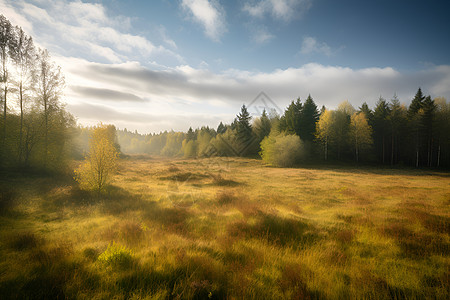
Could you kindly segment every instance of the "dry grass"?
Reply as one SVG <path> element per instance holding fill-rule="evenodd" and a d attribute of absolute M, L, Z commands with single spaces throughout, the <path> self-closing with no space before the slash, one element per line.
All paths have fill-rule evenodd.
<path fill-rule="evenodd" d="M 353 169 L 341 168 L 334 169 L 286 169 L 267 167 L 257 160 L 216 158 L 189 160 L 155 159 L 141 156 L 124 160 L 114 184 L 101 199 L 82 191 L 72 181 L 16 176 L 0 179 L 0 187 L 8 187 L 1 194 L 0 235 L 0 298 L 86 298 L 225 299 L 229 298 L 272 299 L 370 299 L 410 298 L 449 299 L 450 239 L 450 177 L 448 173 L 413 170 Z"/>

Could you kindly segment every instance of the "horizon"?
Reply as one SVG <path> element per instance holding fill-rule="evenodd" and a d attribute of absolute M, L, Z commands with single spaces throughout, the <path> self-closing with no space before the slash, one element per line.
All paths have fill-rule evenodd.
<path fill-rule="evenodd" d="M 401 103 L 409 104 L 419 86 L 427 96 L 450 98 L 450 58 L 447 53 L 450 43 L 446 28 L 450 28 L 450 20 L 444 15 L 450 6 L 445 0 L 426 4 L 413 0 L 406 4 L 381 1 L 374 3 L 361 3 L 353 0 L 338 4 L 333 1 L 296 0 L 272 1 L 210 1 L 204 0 L 115 2 L 105 1 L 20 1 L 0 0 L 0 11 L 15 25 L 21 26 L 34 40 L 37 45 L 49 50 L 57 64 L 61 66 L 66 78 L 65 102 L 68 110 L 77 118 L 79 124 L 87 126 L 103 122 L 143 134 L 167 131 L 187 131 L 188 127 L 199 128 L 205 125 L 215 129 L 220 122 L 231 123 L 243 104 L 247 105 L 262 91 L 282 110 L 299 96 L 303 101 L 310 93 L 317 105 L 333 109 L 341 102 L 347 100 L 356 108 L 366 101 L 371 109 L 380 96 L 389 101 L 396 93 Z"/>

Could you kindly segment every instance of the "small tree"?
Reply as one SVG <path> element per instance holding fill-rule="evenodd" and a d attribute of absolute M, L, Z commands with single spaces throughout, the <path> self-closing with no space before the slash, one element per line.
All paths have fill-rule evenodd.
<path fill-rule="evenodd" d="M 316 124 L 316 138 L 323 143 L 324 147 L 324 157 L 326 161 L 328 157 L 328 146 L 332 135 L 333 127 L 332 129 L 333 123 L 333 118 L 332 111 L 328 110 L 325 109 L 320 116 L 319 119 Z"/>
<path fill-rule="evenodd" d="M 116 164 L 118 153 L 114 145 L 114 141 L 111 137 L 108 126 L 104 125 L 98 125 L 100 126 L 94 127 L 90 139 L 89 153 L 84 162 L 75 172 L 75 178 L 80 184 L 82 188 L 96 191 L 99 195 L 109 183 L 110 184 L 112 180 L 112 176 L 116 170 L 117 166 Z"/>
<path fill-rule="evenodd" d="M 359 156 L 360 150 L 366 148 L 372 144 L 372 139 L 371 135 L 372 133 L 372 129 L 368 123 L 365 114 L 361 112 L 357 114 L 355 111 L 351 117 L 350 132 L 351 138 L 353 143 L 355 147 L 355 157 L 357 162 L 359 162 Z"/>

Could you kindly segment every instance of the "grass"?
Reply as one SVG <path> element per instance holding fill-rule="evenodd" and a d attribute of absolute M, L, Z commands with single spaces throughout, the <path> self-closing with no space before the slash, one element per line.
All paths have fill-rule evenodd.
<path fill-rule="evenodd" d="M 407 169 L 396 170 L 373 168 L 276 168 L 264 166 L 259 160 L 214 158 L 193 160 L 148 158 L 141 157 L 124 159 L 113 186 L 100 198 L 79 189 L 71 179 L 20 175 L 12 173 L 2 174 L 0 180 L 0 299 L 78 298 L 83 299 L 209 299 L 240 298 L 251 299 L 448 299 L 450 294 L 450 173 Z"/>

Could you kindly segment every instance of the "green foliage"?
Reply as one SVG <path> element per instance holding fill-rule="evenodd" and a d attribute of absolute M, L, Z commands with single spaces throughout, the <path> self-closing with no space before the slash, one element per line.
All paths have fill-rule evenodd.
<path fill-rule="evenodd" d="M 193 158 L 197 156 L 197 145 L 196 141 L 192 140 L 184 140 L 182 146 L 183 156 L 186 158 Z"/>
<path fill-rule="evenodd" d="M 239 156 L 246 156 L 252 153 L 253 148 L 255 140 L 253 135 L 252 128 L 250 121 L 252 117 L 250 116 L 245 105 L 241 106 L 241 112 L 237 115 L 236 120 L 236 146 L 235 150 Z"/>
<path fill-rule="evenodd" d="M 300 133 L 300 121 L 302 109 L 302 104 L 300 99 L 299 97 L 296 101 L 292 101 L 291 103 L 285 111 L 283 116 L 281 118 L 279 125 L 279 131 L 284 131 L 290 134 L 295 134 L 299 135 Z"/>
<path fill-rule="evenodd" d="M 415 114 L 417 114 L 422 107 L 423 106 L 423 102 L 425 98 L 421 89 L 422 88 L 419 88 L 411 102 L 411 103 L 408 109 L 408 117 L 409 119 L 413 119 Z"/>
<path fill-rule="evenodd" d="M 265 138 L 261 143 L 261 150 L 260 154 L 264 162 L 265 162 L 274 166 L 285 167 L 291 167 L 293 166 L 303 159 L 305 154 L 302 143 L 297 135 L 291 135 L 283 133 L 278 134 L 274 133 Z"/>
<path fill-rule="evenodd" d="M 259 143 L 267 136 L 269 135 L 272 127 L 271 121 L 267 115 L 266 111 L 264 109 L 260 118 L 258 118 L 254 119 L 253 126 L 253 130 L 254 134 L 257 138 Z"/>
<path fill-rule="evenodd" d="M 79 182 L 81 187 L 85 189 L 97 191 L 99 194 L 104 190 L 106 186 L 112 182 L 112 177 L 115 172 L 117 167 L 116 163 L 118 155 L 117 149 L 114 145 L 115 137 L 115 128 L 107 125 L 100 125 L 93 128 L 92 134 L 90 140 L 89 153 L 85 160 L 79 168 L 75 170 L 75 179 Z"/>
<path fill-rule="evenodd" d="M 172 156 L 172 157 L 177 155 L 180 154 L 182 143 L 184 139 L 184 134 L 180 132 L 171 132 L 167 137 L 166 143 L 164 147 L 161 151 L 161 155 L 168 156 Z"/>
<path fill-rule="evenodd" d="M 313 142 L 316 129 L 316 122 L 318 121 L 319 115 L 318 110 L 317 112 L 317 107 L 312 98 L 310 94 L 304 104 L 301 111 L 301 116 L 299 122 L 299 135 L 302 141 Z"/>
<path fill-rule="evenodd" d="M 62 92 L 64 85 L 64 77 L 59 68 L 54 63 L 46 50 L 36 50 L 31 37 L 27 36 L 19 26 L 14 27 L 4 16 L 0 14 L 0 58 L 1 66 L 0 75 L 1 81 L 2 117 L 0 123 L 0 167 L 18 167 L 24 169 L 37 169 L 45 171 L 65 171 L 68 164 L 73 146 L 71 141 L 75 119 L 65 111 L 61 102 Z"/>
<path fill-rule="evenodd" d="M 114 242 L 112 244 L 108 245 L 107 249 L 102 253 L 98 256 L 97 260 L 101 263 L 107 266 L 126 268 L 130 267 L 132 265 L 134 258 L 133 252 L 129 249 L 124 246 L 118 244 Z"/>
<path fill-rule="evenodd" d="M 350 131 L 350 135 L 352 140 L 352 144 L 354 145 L 355 149 L 355 156 L 357 163 L 359 160 L 360 151 L 365 149 L 369 147 L 372 143 L 372 129 L 368 122 L 364 113 L 355 113 L 351 117 Z"/>

